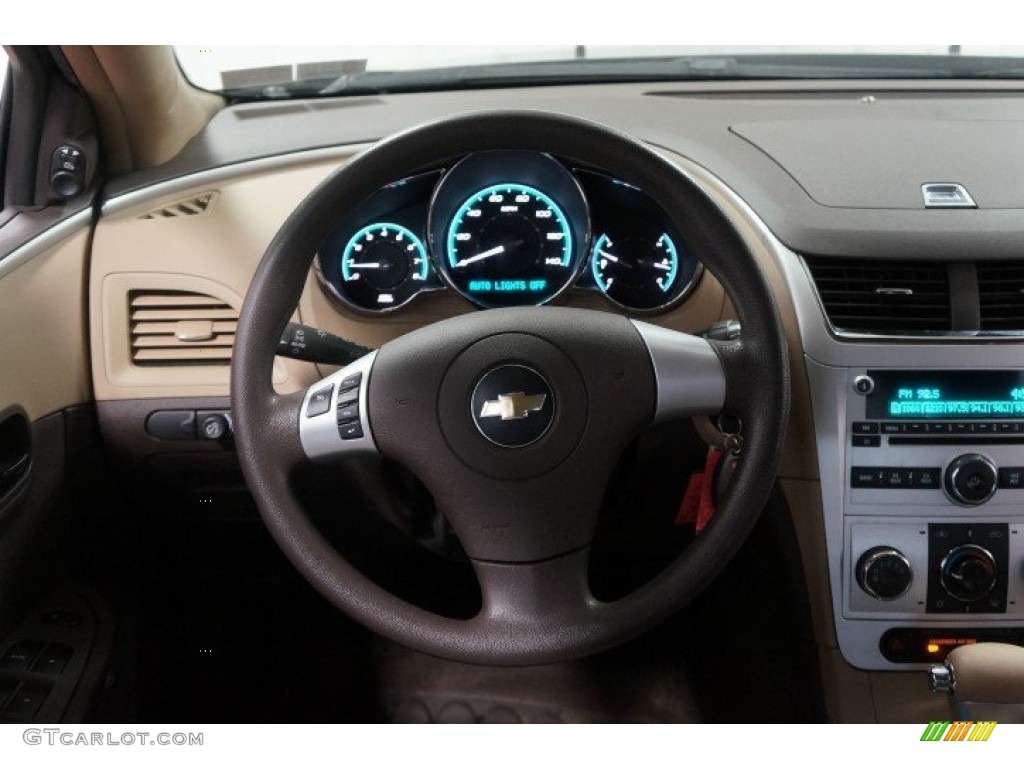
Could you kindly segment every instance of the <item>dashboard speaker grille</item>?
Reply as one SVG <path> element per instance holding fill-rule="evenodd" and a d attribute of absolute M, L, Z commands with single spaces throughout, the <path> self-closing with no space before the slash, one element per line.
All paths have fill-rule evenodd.
<path fill-rule="evenodd" d="M 229 365 L 239 312 L 224 301 L 205 294 L 181 291 L 137 291 L 129 292 L 129 320 L 132 362 L 137 366 Z"/>
<path fill-rule="evenodd" d="M 949 332 L 952 328 L 952 318 L 948 269 L 944 262 L 932 262 L 821 258 L 806 258 L 807 263 L 825 311 L 833 327 L 838 330 L 897 336 L 927 332 Z"/>
<path fill-rule="evenodd" d="M 1024 331 L 1024 262 L 1005 262 L 977 262 L 977 273 L 980 309 L 981 329 L 987 331 Z"/>

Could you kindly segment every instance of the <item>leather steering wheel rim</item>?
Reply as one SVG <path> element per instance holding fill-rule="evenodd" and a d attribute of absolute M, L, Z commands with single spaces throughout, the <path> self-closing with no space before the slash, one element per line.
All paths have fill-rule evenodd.
<path fill-rule="evenodd" d="M 750 533 L 774 484 L 789 407 L 789 376 L 785 335 L 771 288 L 757 261 L 725 215 L 699 186 L 671 162 L 637 140 L 598 124 L 556 114 L 527 111 L 470 113 L 428 123 L 381 141 L 339 168 L 307 196 L 283 225 L 258 266 L 241 313 L 233 354 L 231 395 L 239 460 L 261 515 L 279 546 L 299 571 L 329 601 L 374 631 L 421 651 L 464 662 L 505 665 L 555 662 L 597 652 L 636 636 L 686 605 L 717 575 Z M 593 599 L 586 587 L 586 524 L 551 553 L 538 540 L 576 523 L 571 510 L 513 542 L 472 522 L 472 503 L 455 517 L 478 554 L 472 561 L 484 594 L 484 610 L 469 621 L 442 617 L 399 599 L 353 568 L 322 536 L 303 511 L 290 484 L 291 470 L 308 459 L 298 432 L 304 393 L 277 396 L 270 381 L 276 344 L 301 295 L 315 254 L 339 215 L 390 182 L 465 155 L 490 150 L 541 151 L 583 166 L 593 166 L 648 192 L 673 219 L 707 269 L 724 285 L 743 326 L 740 340 L 711 344 L 724 381 L 720 407 L 741 418 L 745 427 L 742 459 L 712 523 L 658 576 L 625 598 L 606 604 Z M 446 371 L 486 341 L 481 362 L 547 355 L 552 367 L 566 369 L 554 391 L 561 396 L 572 388 L 575 367 L 593 407 L 622 402 L 624 389 L 600 372 L 598 354 L 620 355 L 637 372 L 632 391 L 639 401 L 601 454 L 602 467 L 659 412 L 668 391 L 657 363 L 637 357 L 647 339 L 641 327 L 613 314 L 579 310 L 530 307 L 474 313 L 425 328 L 382 347 L 370 379 L 369 423 L 385 454 L 405 463 L 427 460 L 414 450 L 421 435 L 433 436 L 436 446 L 452 442 L 445 426 L 423 422 L 421 431 L 403 431 L 389 399 L 416 365 L 430 365 L 417 350 L 436 348 L 448 368 L 437 373 L 436 400 L 423 408 L 442 422 L 452 388 Z M 486 477 L 486 470 L 459 469 L 493 494 L 497 488 L 544 504 L 542 475 L 576 477 L 568 467 L 585 446 L 599 444 L 595 415 L 591 411 L 562 464 L 551 461 L 525 479 Z M 435 470 L 431 489 L 439 499 L 459 499 Z M 601 350 L 587 341 L 586 327 L 601 335 Z M 670 386 L 685 397 L 688 384 L 684 377 Z M 569 363 L 553 361 L 564 350 Z"/>

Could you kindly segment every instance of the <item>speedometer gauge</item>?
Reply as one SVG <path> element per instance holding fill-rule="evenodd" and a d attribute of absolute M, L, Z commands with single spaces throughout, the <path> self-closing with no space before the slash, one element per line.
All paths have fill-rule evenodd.
<path fill-rule="evenodd" d="M 542 304 L 562 290 L 576 273 L 576 263 L 573 257 L 573 239 L 566 216 L 558 205 L 545 193 L 524 184 L 509 182 L 490 186 L 472 194 L 457 211 L 449 227 L 446 246 L 448 276 L 460 291 L 482 304 L 489 306 L 505 306 L 523 303 Z"/>
<path fill-rule="evenodd" d="M 446 175 L 436 192 L 430 219 L 431 244 L 441 275 L 458 292 L 478 306 L 487 308 L 545 304 L 574 282 L 584 260 L 589 218 L 585 200 L 574 176 L 552 156 L 529 152 L 486 152 L 468 156 Z"/>

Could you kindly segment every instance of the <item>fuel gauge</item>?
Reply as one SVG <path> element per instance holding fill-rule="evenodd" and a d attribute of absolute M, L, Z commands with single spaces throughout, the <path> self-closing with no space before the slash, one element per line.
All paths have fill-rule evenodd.
<path fill-rule="evenodd" d="M 679 298 L 692 283 L 693 272 L 684 276 L 679 251 L 673 239 L 666 233 L 650 236 L 635 234 L 612 238 L 607 232 L 598 238 L 591 253 L 591 271 L 597 286 L 610 300 L 628 309 L 648 311 L 664 308 Z"/>

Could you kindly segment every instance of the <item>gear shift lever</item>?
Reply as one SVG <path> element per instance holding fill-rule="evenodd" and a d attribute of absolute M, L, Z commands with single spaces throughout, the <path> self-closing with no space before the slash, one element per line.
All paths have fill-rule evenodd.
<path fill-rule="evenodd" d="M 1024 647 L 999 643 L 981 643 L 958 647 L 951 652 L 944 663 L 933 667 L 930 673 L 931 686 L 934 693 L 945 692 L 949 694 L 953 718 L 962 721 L 990 720 L 1006 723 L 1024 723 Z"/>

